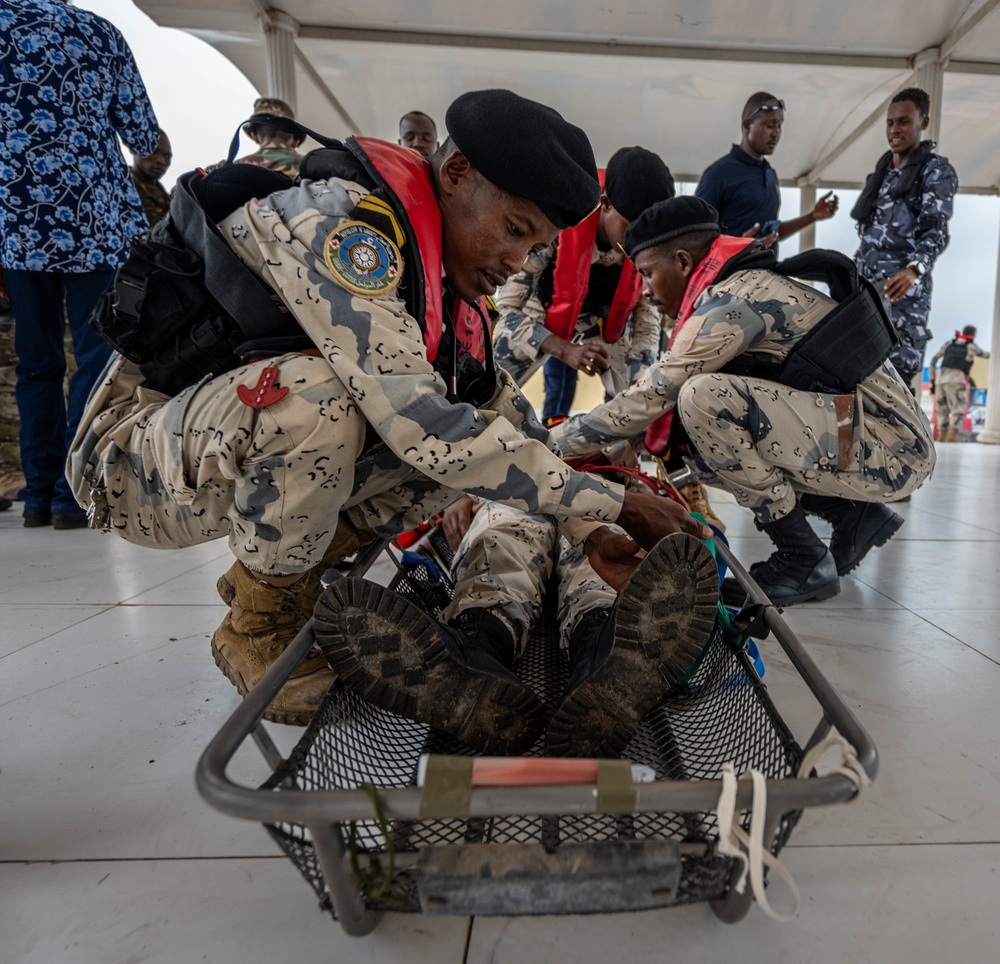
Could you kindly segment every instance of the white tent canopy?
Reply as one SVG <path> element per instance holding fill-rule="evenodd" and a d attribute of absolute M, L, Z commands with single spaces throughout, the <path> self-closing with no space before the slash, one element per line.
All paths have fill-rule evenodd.
<path fill-rule="evenodd" d="M 608 0 L 600 5 L 553 0 L 508 0 L 503 4 L 377 0 L 351 4 L 312 0 L 136 0 L 159 24 L 181 28 L 209 42 L 240 68 L 256 87 L 293 100 L 303 122 L 329 133 L 363 133 L 395 139 L 396 120 L 406 109 L 419 108 L 441 121 L 448 103 L 466 89 L 506 86 L 550 104 L 590 132 L 599 161 L 636 139 L 661 153 L 675 172 L 693 179 L 739 135 L 739 112 L 749 92 L 771 90 L 787 104 L 781 166 L 788 183 L 857 187 L 885 147 L 882 125 L 885 101 L 895 91 L 920 79 L 930 88 L 939 62 L 943 92 L 939 140 L 957 169 L 964 191 L 997 194 L 1000 181 L 1000 13 L 998 0 L 796 0 L 681 0 L 656 4 L 643 0 Z M 267 52 L 264 26 L 291 52 L 286 64 Z M 914 60 L 925 50 L 928 66 L 915 78 Z"/>
<path fill-rule="evenodd" d="M 781 147 L 782 183 L 803 187 L 803 206 L 811 207 L 816 189 L 859 187 L 885 148 L 883 125 L 887 100 L 903 86 L 920 85 L 932 95 L 932 134 L 958 171 L 962 192 L 1000 194 L 1000 0 L 671 0 L 605 0 L 601 4 L 551 0 L 507 0 L 502 5 L 453 0 L 368 0 L 352 4 L 323 0 L 135 0 L 158 24 L 185 30 L 216 47 L 259 89 L 289 101 L 305 124 L 333 136 L 360 133 L 395 140 L 399 115 L 418 108 L 442 123 L 447 105 L 464 90 L 505 86 L 551 105 L 589 132 L 600 164 L 623 144 L 641 143 L 661 154 L 679 180 L 693 180 L 740 135 L 739 113 L 749 93 L 766 89 L 785 101 L 787 119 Z M 985 440 L 1000 442 L 1000 365 L 992 365 Z M 995 316 L 993 345 L 1000 344 L 1000 311 Z"/>

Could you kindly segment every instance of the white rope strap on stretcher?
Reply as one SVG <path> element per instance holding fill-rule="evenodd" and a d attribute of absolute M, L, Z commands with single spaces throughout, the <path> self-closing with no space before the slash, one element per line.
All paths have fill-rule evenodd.
<path fill-rule="evenodd" d="M 752 892 L 763 912 L 773 919 L 784 922 L 794 919 L 800 908 L 800 892 L 790 872 L 764 845 L 764 828 L 766 821 L 766 779 L 760 771 L 753 769 L 746 771 L 739 779 L 750 778 L 753 787 L 749 835 L 742 827 L 735 809 L 738 782 L 733 762 L 727 762 L 722 767 L 722 789 L 717 811 L 719 834 L 718 853 L 739 860 L 742 868 L 734 885 L 737 894 L 743 894 L 749 876 Z M 807 753 L 797 775 L 804 778 L 810 774 L 819 758 L 831 747 L 839 747 L 842 760 L 830 773 L 844 775 L 853 781 L 859 792 L 871 783 L 852 746 L 838 734 L 831 734 Z M 792 896 L 792 910 L 785 914 L 775 911 L 767 899 L 764 881 L 764 867 L 784 881 Z"/>

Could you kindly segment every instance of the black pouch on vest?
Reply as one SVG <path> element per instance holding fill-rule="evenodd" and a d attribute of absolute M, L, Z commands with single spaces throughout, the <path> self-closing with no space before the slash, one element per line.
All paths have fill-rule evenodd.
<path fill-rule="evenodd" d="M 772 269 L 777 273 L 789 277 L 826 283 L 836 304 L 794 347 L 783 362 L 759 358 L 750 353 L 739 356 L 722 369 L 727 372 L 771 380 L 804 391 L 837 394 L 849 394 L 885 361 L 898 338 L 879 293 L 871 283 L 861 278 L 853 261 L 841 253 L 823 249 L 813 249 L 778 263 Z"/>
<path fill-rule="evenodd" d="M 807 334 L 788 357 L 776 380 L 792 388 L 836 394 L 849 394 L 885 361 L 898 338 L 885 311 L 883 302 L 869 282 L 862 279 L 859 287 L 840 303 Z"/>
<path fill-rule="evenodd" d="M 250 271 L 229 247 L 214 224 L 248 201 L 291 186 L 292 181 L 283 174 L 247 165 L 228 165 L 209 174 L 190 172 L 179 179 L 168 216 L 148 233 L 133 240 L 129 255 L 90 323 L 117 350 L 139 366 L 150 387 L 171 396 L 209 375 L 223 374 L 248 360 L 239 350 L 245 343 L 266 340 L 275 354 L 311 347 L 311 342 L 268 285 Z"/>

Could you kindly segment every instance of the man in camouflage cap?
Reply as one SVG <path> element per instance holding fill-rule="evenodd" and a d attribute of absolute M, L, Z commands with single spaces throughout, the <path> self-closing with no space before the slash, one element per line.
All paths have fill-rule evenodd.
<path fill-rule="evenodd" d="M 904 521 L 884 504 L 907 496 L 928 478 L 936 460 L 928 421 L 893 365 L 885 360 L 844 395 L 789 387 L 780 381 L 783 363 L 838 304 L 831 298 L 774 270 L 775 256 L 753 240 L 721 236 L 717 211 L 698 197 L 680 197 L 655 205 L 629 227 L 624 245 L 656 303 L 678 320 L 668 349 L 634 386 L 587 414 L 564 422 L 552 431 L 565 456 L 582 456 L 618 440 L 638 438 L 666 414 L 677 411 L 702 463 L 743 505 L 753 509 L 756 524 L 778 547 L 774 555 L 750 569 L 756 580 L 776 605 L 831 597 L 839 591 L 839 576 L 851 571 L 872 547 L 884 544 Z M 834 525 L 829 551 L 811 529 L 804 512 L 819 514 Z"/>
<path fill-rule="evenodd" d="M 449 137 L 429 162 L 410 149 L 363 137 L 305 157 L 300 185 L 245 204 L 219 222 L 221 234 L 244 264 L 278 294 L 312 347 L 252 362 L 167 397 L 147 385 L 136 365 L 118 357 L 92 395 L 73 448 L 69 472 L 79 502 L 93 506 L 95 522 L 138 544 L 170 548 L 227 536 L 236 561 L 219 585 L 230 610 L 212 640 L 216 663 L 243 694 L 255 685 L 313 611 L 321 572 L 372 540 L 410 529 L 466 492 L 550 516 L 601 572 L 636 566 L 636 543 L 605 526 L 614 521 L 646 548 L 679 529 L 703 537 L 708 531 L 668 500 L 640 494 L 566 467 L 514 382 L 492 363 L 487 317 L 490 295 L 536 251 L 593 210 L 601 194 L 587 135 L 551 109 L 503 90 L 464 93 L 447 111 Z M 303 725 L 311 717 L 333 679 L 321 656 L 309 657 L 271 705 L 269 719 Z M 479 670 L 506 681 L 515 641 L 494 625 L 458 648 L 477 652 Z M 511 708 L 500 725 L 496 702 L 484 697 L 475 714 L 503 745 L 513 745 L 529 726 L 530 711 Z M 384 659 L 385 685 L 378 691 L 389 701 L 420 674 L 397 656 Z M 431 657 L 464 666 L 461 657 L 441 628 Z M 347 615 L 363 624 L 373 615 L 352 602 Z"/>
<path fill-rule="evenodd" d="M 900 340 L 889 356 L 900 375 L 910 386 L 923 369 L 926 344 L 931 335 L 928 326 L 934 264 L 949 243 L 948 222 L 953 212 L 953 199 L 958 187 L 957 173 L 947 159 L 933 152 L 934 142 L 920 140 L 929 123 L 930 97 L 920 88 L 908 88 L 895 95 L 888 109 L 886 130 L 890 149 L 879 161 L 850 215 L 858 222 L 860 245 L 855 259 L 862 275 L 883 290 L 892 307 L 892 319 Z"/>
<path fill-rule="evenodd" d="M 243 127 L 243 131 L 259 145 L 259 150 L 236 159 L 235 163 L 249 164 L 280 172 L 294 178 L 298 173 L 302 155 L 296 150 L 302 141 L 300 137 L 280 131 L 259 119 L 259 115 L 271 114 L 291 120 L 295 119 L 294 113 L 289 105 L 280 99 L 271 97 L 262 97 L 254 102 L 253 115 Z"/>

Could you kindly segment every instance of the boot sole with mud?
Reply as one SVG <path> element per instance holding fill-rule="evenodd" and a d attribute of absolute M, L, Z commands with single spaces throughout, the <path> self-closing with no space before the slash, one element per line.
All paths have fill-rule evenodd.
<path fill-rule="evenodd" d="M 392 591 L 358 578 L 337 579 L 322 593 L 313 615 L 316 640 L 331 666 L 347 688 L 378 707 L 449 733 L 467 745 L 491 755 L 517 755 L 529 749 L 541 735 L 545 720 L 544 706 L 531 689 L 515 678 L 508 678 L 462 665 L 448 651 L 438 622 L 413 604 Z"/>
<path fill-rule="evenodd" d="M 717 565 L 708 548 L 692 535 L 677 533 L 662 539 L 643 560 L 619 596 L 614 613 L 615 629 L 613 649 L 605 661 L 562 702 L 546 731 L 546 746 L 552 755 L 603 758 L 620 756 L 650 709 L 678 683 L 703 650 L 715 625 L 719 589 Z"/>

